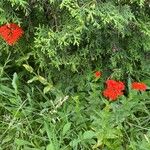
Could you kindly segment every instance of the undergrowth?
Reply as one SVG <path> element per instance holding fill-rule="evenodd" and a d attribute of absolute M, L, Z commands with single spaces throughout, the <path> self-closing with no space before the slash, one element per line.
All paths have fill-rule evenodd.
<path fill-rule="evenodd" d="M 148 0 L 78 0 L 1 0 L 0 3 L 0 150 L 150 150 L 150 61 L 150 4 Z M 108 86 L 108 81 L 115 83 L 115 87 L 113 84 Z"/>

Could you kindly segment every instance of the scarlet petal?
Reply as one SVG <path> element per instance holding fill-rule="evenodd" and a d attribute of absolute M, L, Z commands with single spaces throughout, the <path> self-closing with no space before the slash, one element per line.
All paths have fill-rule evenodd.
<path fill-rule="evenodd" d="M 119 81 L 111 80 L 107 80 L 106 82 L 107 88 L 118 89 L 116 90 L 121 90 L 121 91 L 125 89 L 125 86 L 123 82 Z"/>
<path fill-rule="evenodd" d="M 125 86 L 123 82 L 119 81 L 118 84 L 118 89 L 120 90 L 124 90 L 125 88 Z"/>
<path fill-rule="evenodd" d="M 119 97 L 118 96 L 124 95 L 123 94 L 123 92 L 119 91 L 109 88 L 108 88 L 103 91 L 103 95 L 110 100 L 114 101 L 115 100 Z"/>
<path fill-rule="evenodd" d="M 10 24 L 6 24 L 0 27 L 0 34 L 3 39 L 8 43 L 6 44 L 12 45 L 16 43 L 20 38 L 23 34 L 24 32 L 21 27 L 20 27 L 16 24 L 12 23 Z"/>
<path fill-rule="evenodd" d="M 141 82 L 133 82 L 132 85 L 132 89 L 138 90 L 141 91 L 145 91 L 147 88 L 146 84 L 145 84 Z"/>

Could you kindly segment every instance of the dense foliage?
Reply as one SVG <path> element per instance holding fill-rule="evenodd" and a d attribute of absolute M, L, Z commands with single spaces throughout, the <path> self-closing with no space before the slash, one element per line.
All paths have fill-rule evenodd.
<path fill-rule="evenodd" d="M 150 149 L 150 94 L 149 90 L 150 82 L 150 2 L 147 0 L 42 0 L 1 0 L 0 3 L 0 62 L 0 150 L 80 150 L 89 150 L 93 149 L 112 150 L 146 150 Z"/>

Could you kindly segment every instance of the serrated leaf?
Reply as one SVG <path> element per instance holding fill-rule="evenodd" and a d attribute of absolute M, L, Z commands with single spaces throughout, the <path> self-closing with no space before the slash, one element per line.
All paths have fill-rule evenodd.
<path fill-rule="evenodd" d="M 64 125 L 62 133 L 63 136 L 70 130 L 71 124 L 69 121 L 68 123 Z"/>
<path fill-rule="evenodd" d="M 74 147 L 73 148 L 77 147 L 77 145 L 82 141 L 79 139 L 74 139 L 74 140 L 70 142 L 70 146 Z"/>
<path fill-rule="evenodd" d="M 33 73 L 33 68 L 30 66 L 26 64 L 23 64 L 23 65 L 27 71 L 30 71 L 28 72 Z"/>

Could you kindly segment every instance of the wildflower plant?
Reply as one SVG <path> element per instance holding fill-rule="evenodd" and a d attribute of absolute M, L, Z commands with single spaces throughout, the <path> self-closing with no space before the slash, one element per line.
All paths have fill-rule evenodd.
<path fill-rule="evenodd" d="M 46 0 L 42 1 L 38 0 L 1 0 L 0 5 L 0 104 L 0 149 L 13 150 L 28 150 L 32 149 L 41 150 L 87 150 L 98 149 L 121 150 L 150 150 L 150 125 L 149 121 L 150 109 L 150 38 L 150 2 L 147 0 L 80 0 Z"/>

